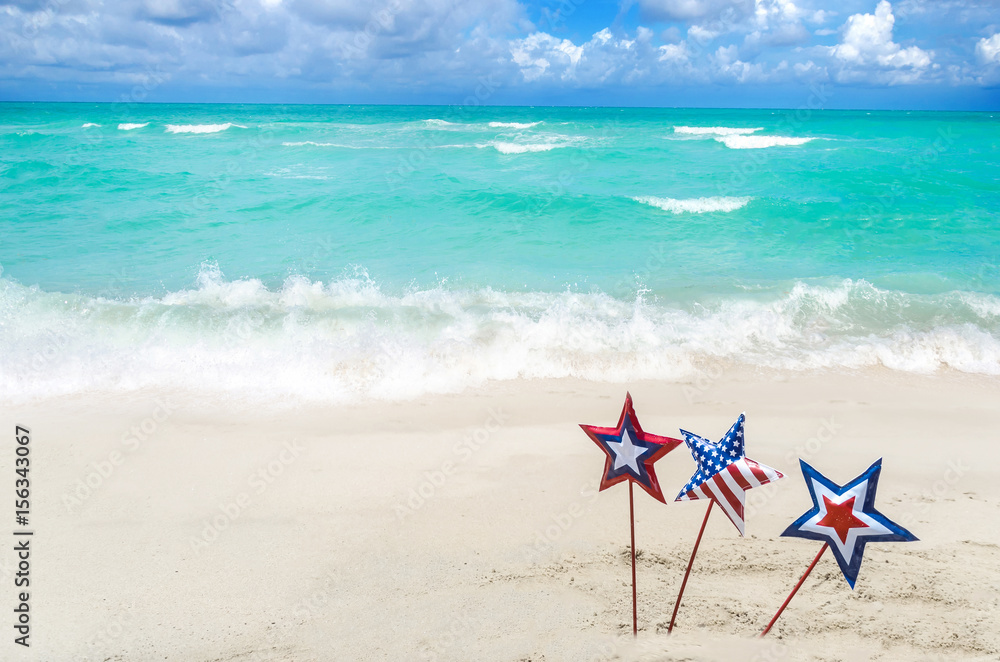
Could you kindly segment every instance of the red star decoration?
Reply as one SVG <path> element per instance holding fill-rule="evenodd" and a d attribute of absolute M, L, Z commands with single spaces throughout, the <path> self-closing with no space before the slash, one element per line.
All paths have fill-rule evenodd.
<path fill-rule="evenodd" d="M 681 440 L 644 432 L 636 416 L 633 406 L 631 396 L 627 393 L 624 407 L 617 425 L 613 428 L 584 425 L 580 426 L 594 442 L 607 455 L 599 492 L 622 481 L 634 482 L 657 500 L 666 503 L 653 466 L 654 462 L 682 444 Z"/>
<path fill-rule="evenodd" d="M 826 526 L 834 529 L 842 542 L 846 543 L 849 531 L 854 528 L 868 528 L 867 524 L 853 515 L 855 497 L 851 497 L 841 504 L 833 503 L 824 494 L 823 499 L 826 511 L 826 515 L 816 525 L 821 526 Z"/>

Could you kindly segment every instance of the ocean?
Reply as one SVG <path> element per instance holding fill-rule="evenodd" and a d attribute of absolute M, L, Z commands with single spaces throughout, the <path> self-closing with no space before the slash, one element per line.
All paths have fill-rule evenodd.
<path fill-rule="evenodd" d="M 179 389 L 236 400 L 350 402 L 462 391 L 495 380 L 568 377 L 609 381 L 694 379 L 717 366 L 747 365 L 790 370 L 857 370 L 875 366 L 916 374 L 945 370 L 1000 375 L 1000 118 L 991 113 L 607 108 L 3 103 L 0 114 L 0 400 L 11 402 L 89 392 L 127 394 L 150 389 Z"/>

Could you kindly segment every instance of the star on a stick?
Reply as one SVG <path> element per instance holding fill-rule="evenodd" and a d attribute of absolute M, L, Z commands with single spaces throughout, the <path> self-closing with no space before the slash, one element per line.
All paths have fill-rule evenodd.
<path fill-rule="evenodd" d="M 698 466 L 697 471 L 676 497 L 676 501 L 686 500 L 711 499 L 718 504 L 743 536 L 745 531 L 744 510 L 746 490 L 775 481 L 784 476 L 776 470 L 744 456 L 744 431 L 745 413 L 741 415 L 718 444 L 692 433 L 680 430 Z"/>
<path fill-rule="evenodd" d="M 819 540 L 828 543 L 848 583 L 853 589 L 858 575 L 866 542 L 913 541 L 918 540 L 914 535 L 875 510 L 874 504 L 881 465 L 881 458 L 862 474 L 844 486 L 839 486 L 825 477 L 804 461 L 799 461 L 814 507 L 792 523 L 781 535 Z"/>
<path fill-rule="evenodd" d="M 600 490 L 604 490 L 613 485 L 626 480 L 636 483 L 652 496 L 662 502 L 666 503 L 653 468 L 653 463 L 681 444 L 681 440 L 647 433 L 642 430 L 633 408 L 631 396 L 627 392 L 625 403 L 617 426 L 612 428 L 584 425 L 580 426 L 607 456 L 601 483 Z"/>

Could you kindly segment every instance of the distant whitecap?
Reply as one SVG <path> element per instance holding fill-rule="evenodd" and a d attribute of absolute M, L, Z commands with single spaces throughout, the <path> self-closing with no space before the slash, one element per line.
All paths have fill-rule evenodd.
<path fill-rule="evenodd" d="M 753 198 L 749 197 L 706 197 L 686 199 L 678 199 L 647 196 L 632 197 L 635 201 L 677 214 L 684 213 L 731 212 L 746 206 Z"/>
<path fill-rule="evenodd" d="M 533 127 L 541 123 L 540 121 L 527 123 L 507 122 L 489 122 L 489 126 L 492 128 L 511 128 L 524 129 Z"/>
<path fill-rule="evenodd" d="M 246 126 L 230 123 L 225 123 L 221 124 L 184 125 L 174 125 L 170 124 L 166 125 L 166 132 L 175 134 L 188 133 L 201 134 L 216 133 L 224 131 L 232 127 L 243 128 L 247 128 Z"/>
<path fill-rule="evenodd" d="M 714 126 L 708 127 L 674 126 L 673 129 L 676 134 L 717 136 L 742 135 L 747 135 L 764 129 L 761 128 L 741 128 Z"/>
<path fill-rule="evenodd" d="M 755 149 L 782 146 L 800 146 L 815 139 L 813 138 L 803 138 L 797 137 L 775 136 L 736 135 L 716 137 L 715 140 L 721 142 L 731 149 Z"/>

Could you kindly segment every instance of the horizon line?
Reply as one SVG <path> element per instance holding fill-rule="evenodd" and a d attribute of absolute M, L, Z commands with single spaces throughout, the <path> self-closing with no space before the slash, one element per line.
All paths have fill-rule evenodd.
<path fill-rule="evenodd" d="M 753 106 L 652 106 L 630 105 L 619 106 L 607 105 L 541 104 L 523 104 L 405 103 L 361 102 L 353 103 L 310 102 L 218 101 L 140 101 L 126 100 L 104 101 L 68 100 L 53 101 L 49 100 L 20 100 L 0 99 L 0 104 L 80 104 L 103 105 L 243 105 L 266 106 L 347 106 L 414 107 L 510 108 L 528 108 L 609 109 L 662 110 L 756 110 L 789 111 L 809 110 L 811 112 L 929 112 L 952 113 L 991 113 L 1000 112 L 1000 108 L 992 110 L 972 109 L 913 108 L 856 107 L 850 108 L 824 108 Z"/>

